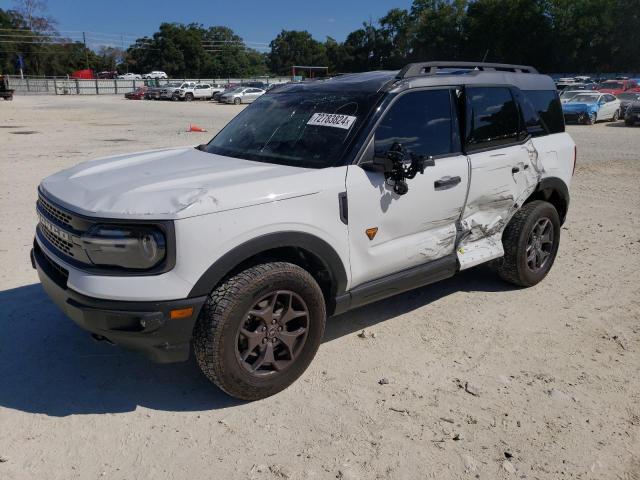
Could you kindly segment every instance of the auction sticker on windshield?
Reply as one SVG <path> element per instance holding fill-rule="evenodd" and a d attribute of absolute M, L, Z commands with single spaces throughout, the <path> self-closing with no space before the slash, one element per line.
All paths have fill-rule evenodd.
<path fill-rule="evenodd" d="M 315 113 L 309 120 L 306 124 L 310 125 L 325 126 L 345 129 L 349 129 L 354 122 L 358 117 L 341 114 Z"/>

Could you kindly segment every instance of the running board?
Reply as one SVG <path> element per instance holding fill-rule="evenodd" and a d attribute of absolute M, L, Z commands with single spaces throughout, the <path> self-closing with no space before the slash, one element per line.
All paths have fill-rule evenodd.
<path fill-rule="evenodd" d="M 362 284 L 336 298 L 336 306 L 334 315 L 405 292 L 417 288 L 451 277 L 457 272 L 457 259 L 455 254 L 451 254 L 439 259 L 377 279 Z"/>

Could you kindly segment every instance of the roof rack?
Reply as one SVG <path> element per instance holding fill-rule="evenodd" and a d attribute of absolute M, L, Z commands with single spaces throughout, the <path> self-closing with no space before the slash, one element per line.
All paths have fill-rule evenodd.
<path fill-rule="evenodd" d="M 399 72 L 396 78 L 401 79 L 429 74 L 435 74 L 440 69 L 464 69 L 484 71 L 497 71 L 517 73 L 526 73 L 537 74 L 538 72 L 534 67 L 530 66 L 496 63 L 474 62 L 443 62 L 435 61 L 433 62 L 421 62 L 408 64 Z"/>

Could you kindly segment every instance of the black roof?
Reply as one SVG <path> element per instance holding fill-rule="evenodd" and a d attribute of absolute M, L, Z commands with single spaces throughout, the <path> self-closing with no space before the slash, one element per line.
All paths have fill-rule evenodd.
<path fill-rule="evenodd" d="M 508 85 L 513 85 L 523 90 L 556 90 L 555 84 L 550 76 L 540 74 L 531 67 L 503 64 L 476 64 L 460 62 L 430 62 L 426 63 L 407 65 L 402 71 L 375 71 L 341 75 L 330 79 L 288 84 L 278 88 L 276 93 L 291 92 L 353 91 L 366 92 L 393 91 L 419 87 L 436 86 L 485 84 Z"/>

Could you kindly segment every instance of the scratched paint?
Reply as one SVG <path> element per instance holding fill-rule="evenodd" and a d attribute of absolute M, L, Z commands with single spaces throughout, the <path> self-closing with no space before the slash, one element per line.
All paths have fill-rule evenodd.
<path fill-rule="evenodd" d="M 510 147 L 510 154 L 498 156 L 490 152 L 471 156 L 471 180 L 468 200 L 460 223 L 461 233 L 457 247 L 457 254 L 462 270 L 504 255 L 502 244 L 502 233 L 513 216 L 535 189 L 544 171 L 544 167 L 532 142 L 530 140 L 525 146 Z"/>

